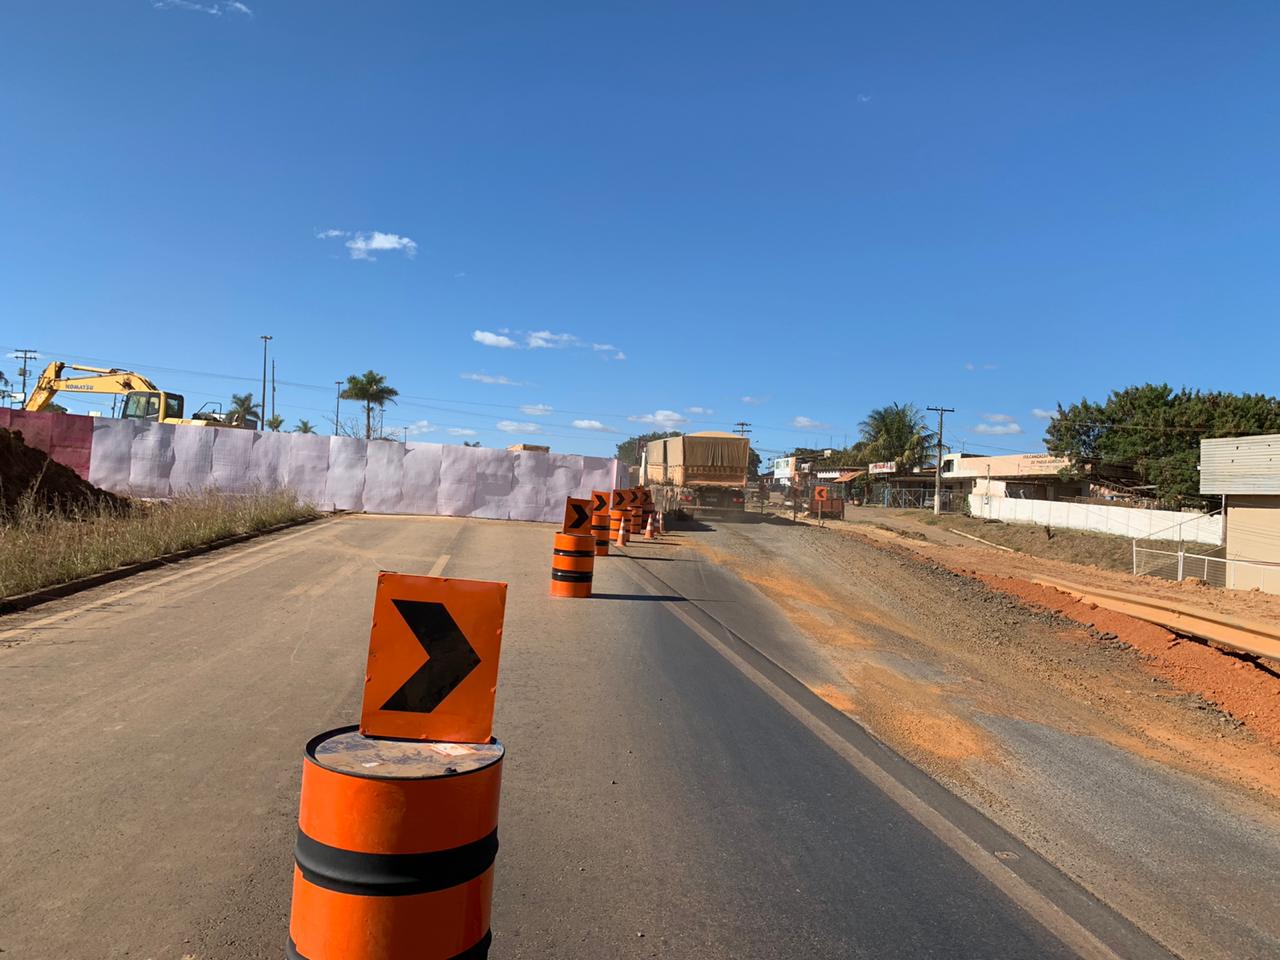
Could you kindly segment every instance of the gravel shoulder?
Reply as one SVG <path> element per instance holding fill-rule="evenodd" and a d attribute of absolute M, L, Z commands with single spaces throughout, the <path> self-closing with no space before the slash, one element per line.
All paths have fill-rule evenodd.
<path fill-rule="evenodd" d="M 796 630 L 825 655 L 836 681 L 808 681 L 815 691 L 989 815 L 1181 955 L 1207 958 L 1274 955 L 1280 950 L 1280 920 L 1268 905 L 1280 890 L 1280 750 L 1180 680 L 1162 673 L 1158 659 L 1110 623 L 1091 626 L 956 572 L 910 543 L 875 540 L 827 529 L 766 521 L 693 534 L 683 542 L 707 563 L 730 571 L 774 603 Z M 1261 670 L 1255 681 L 1280 695 L 1280 679 Z"/>

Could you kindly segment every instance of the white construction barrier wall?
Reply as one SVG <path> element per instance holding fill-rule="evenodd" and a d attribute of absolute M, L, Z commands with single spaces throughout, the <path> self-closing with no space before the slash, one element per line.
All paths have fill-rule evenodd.
<path fill-rule="evenodd" d="M 163 498 L 210 489 L 236 494 L 288 486 L 303 500 L 325 510 L 337 509 L 378 513 L 459 516 L 553 522 L 562 522 L 565 497 L 589 497 L 592 490 L 622 486 L 622 468 L 617 459 L 378 440 L 149 423 L 101 418 L 94 423 L 88 480 L 97 486 L 124 496 Z"/>
<path fill-rule="evenodd" d="M 1013 498 L 972 494 L 969 498 L 970 511 L 973 516 L 1003 521 L 1103 533 L 1137 539 L 1180 540 L 1218 546 L 1222 544 L 1222 517 L 1214 515 L 1042 500 Z"/>

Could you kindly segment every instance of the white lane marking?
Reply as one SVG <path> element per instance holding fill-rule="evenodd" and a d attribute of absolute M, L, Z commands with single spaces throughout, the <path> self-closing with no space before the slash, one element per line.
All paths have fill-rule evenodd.
<path fill-rule="evenodd" d="M 430 570 L 428 575 L 432 577 L 439 577 L 443 571 L 448 562 L 451 558 L 451 554 L 442 554 L 437 560 Z"/>
<path fill-rule="evenodd" d="M 1066 946 L 1085 960 L 1124 960 L 1091 932 L 1014 872 L 981 845 L 877 763 L 811 714 L 770 678 L 700 624 L 676 602 L 666 601 L 663 605 L 718 653 L 836 753 L 1012 900 Z M 631 578 L 647 593 L 657 596 L 659 592 L 629 571 Z"/>
<path fill-rule="evenodd" d="M 230 548 L 220 556 L 213 554 L 193 568 L 188 568 L 158 579 L 150 580 L 120 592 L 111 592 L 106 595 L 51 615 L 0 632 L 1 640 L 59 622 L 108 604 L 115 603 L 142 592 L 154 590 L 176 580 L 186 580 L 192 585 L 207 579 L 207 572 L 234 562 L 243 562 L 245 557 L 286 543 L 302 536 L 326 529 L 335 521 L 328 521 L 306 526 L 301 530 L 243 549 Z M 226 571 L 216 569 L 219 576 Z"/>

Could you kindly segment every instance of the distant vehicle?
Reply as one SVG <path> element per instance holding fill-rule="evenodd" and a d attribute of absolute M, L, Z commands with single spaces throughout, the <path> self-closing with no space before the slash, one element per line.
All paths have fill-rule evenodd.
<path fill-rule="evenodd" d="M 59 392 L 124 395 L 124 403 L 121 418 L 144 420 L 172 424 L 242 428 L 258 428 L 257 418 L 240 415 L 223 415 L 220 404 L 206 403 L 190 419 L 184 418 L 184 396 L 161 390 L 147 378 L 135 372 L 117 368 L 99 368 L 54 361 L 43 371 L 25 403 L 24 410 L 36 412 L 47 409 Z M 90 376 L 72 377 L 63 376 L 67 370 L 86 372 Z"/>
<path fill-rule="evenodd" d="M 701 432 L 648 442 L 645 453 L 644 484 L 650 488 L 660 509 L 677 511 L 687 516 L 716 516 L 727 519 L 744 518 L 750 448 L 748 439 L 731 433 Z"/>

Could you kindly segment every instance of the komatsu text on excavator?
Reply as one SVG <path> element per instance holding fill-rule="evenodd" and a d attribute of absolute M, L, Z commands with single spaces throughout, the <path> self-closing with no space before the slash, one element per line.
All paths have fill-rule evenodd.
<path fill-rule="evenodd" d="M 47 408 L 59 392 L 112 394 L 125 396 L 121 418 L 153 421 L 170 424 L 248 428 L 257 428 L 257 417 L 247 418 L 240 414 L 225 416 L 217 403 L 206 403 L 190 418 L 184 418 L 184 396 L 160 390 L 152 381 L 138 373 L 118 368 L 101 368 L 54 361 L 44 370 L 26 401 L 25 410 L 40 411 Z M 63 376 L 69 370 L 84 372 L 90 375 L 73 377 Z"/>

